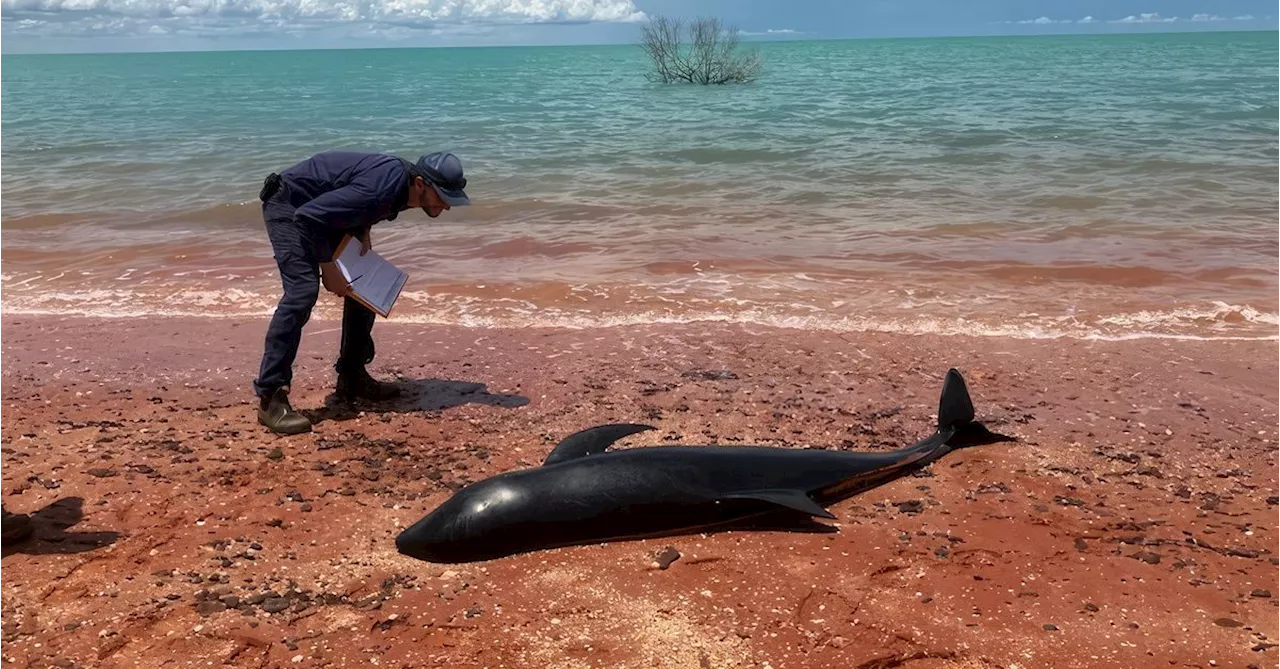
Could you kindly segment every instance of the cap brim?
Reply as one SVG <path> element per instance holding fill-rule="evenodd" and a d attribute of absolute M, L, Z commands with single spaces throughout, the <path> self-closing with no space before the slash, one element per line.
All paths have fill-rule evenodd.
<path fill-rule="evenodd" d="M 463 190 L 448 190 L 434 184 L 431 184 L 434 189 L 444 202 L 451 206 L 463 206 L 471 204 L 470 199 Z"/>

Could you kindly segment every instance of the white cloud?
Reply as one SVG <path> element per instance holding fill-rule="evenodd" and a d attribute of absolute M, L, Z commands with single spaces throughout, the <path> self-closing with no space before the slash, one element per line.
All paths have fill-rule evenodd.
<path fill-rule="evenodd" d="M 1179 19 L 1176 17 L 1167 18 L 1161 17 L 1159 13 L 1143 13 L 1139 15 L 1130 15 L 1121 19 L 1110 21 L 1112 23 L 1164 23 L 1175 22 Z"/>
<path fill-rule="evenodd" d="M 782 35 L 800 35 L 805 33 L 797 30 L 787 28 L 781 29 L 775 29 L 771 28 L 764 31 L 748 31 L 744 30 L 740 31 L 740 34 L 746 36 Z"/>
<path fill-rule="evenodd" d="M 1214 14 L 1198 13 L 1189 18 L 1169 17 L 1163 17 L 1158 13 L 1153 12 L 1126 16 L 1122 18 L 1106 20 L 1107 23 L 1118 24 L 1150 24 L 1186 22 L 1249 21 L 1256 20 L 1252 15 L 1242 15 L 1227 19 Z M 1068 19 L 1054 19 L 1044 16 L 1033 19 L 1028 19 L 1016 21 L 1004 21 L 1000 23 L 1014 23 L 1024 25 L 1043 25 L 1077 23 L 1082 24 L 1093 24 L 1100 23 L 1099 19 L 1089 15 L 1075 21 Z"/>
<path fill-rule="evenodd" d="M 52 36 L 67 35 L 166 33 L 203 35 L 296 32 L 320 27 L 347 26 L 378 32 L 430 30 L 445 26 L 558 23 L 622 23 L 646 20 L 645 14 L 636 8 L 633 0 L 0 0 L 0 14 L 4 19 L 6 33 Z"/>

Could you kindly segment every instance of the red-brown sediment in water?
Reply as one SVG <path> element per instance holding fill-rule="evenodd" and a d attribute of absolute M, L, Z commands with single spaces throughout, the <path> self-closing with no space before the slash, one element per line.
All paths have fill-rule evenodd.
<path fill-rule="evenodd" d="M 505 330 L 378 323 L 375 375 L 407 378 L 409 396 L 392 406 L 355 412 L 326 408 L 337 323 L 310 324 L 296 370 L 294 403 L 323 419 L 309 436 L 275 437 L 256 424 L 249 387 L 260 354 L 264 320 L 4 318 L 3 488 L 5 508 L 37 516 L 37 537 L 3 557 L 3 657 L 10 666 L 775 667 L 1273 666 L 1277 663 L 1276 444 L 1276 342 L 1134 340 L 1110 342 L 823 333 L 727 325 L 669 325 L 583 330 Z M 981 419 L 1021 441 L 957 451 L 920 473 L 835 505 L 836 533 L 735 532 L 567 548 L 469 565 L 433 565 L 397 555 L 393 537 L 466 482 L 537 463 L 560 437 L 599 422 L 642 421 L 659 427 L 620 445 L 742 443 L 876 450 L 901 446 L 929 434 L 943 375 L 950 365 L 964 372 Z"/>

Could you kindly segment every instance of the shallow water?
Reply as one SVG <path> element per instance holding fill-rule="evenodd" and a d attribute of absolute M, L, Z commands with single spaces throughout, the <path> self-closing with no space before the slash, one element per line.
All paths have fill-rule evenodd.
<path fill-rule="evenodd" d="M 638 46 L 36 56 L 9 56 L 3 83 L 3 306 L 6 313 L 250 315 L 270 313 L 280 288 L 255 197 L 264 176 L 322 149 L 359 148 L 404 154 L 451 148 L 465 160 L 474 205 L 431 221 L 415 210 L 374 228 L 375 248 L 411 273 L 392 319 L 477 325 L 595 325 L 712 320 L 830 329 L 1011 336 L 1273 338 L 1277 331 L 1277 36 L 1272 32 L 766 43 L 764 77 L 751 85 L 703 88 L 648 84 Z M 317 314 L 336 314 L 337 300 L 323 296 Z"/>

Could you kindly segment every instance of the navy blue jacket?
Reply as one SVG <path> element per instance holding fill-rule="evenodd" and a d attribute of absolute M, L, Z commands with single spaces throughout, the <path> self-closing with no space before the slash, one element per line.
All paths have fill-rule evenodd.
<path fill-rule="evenodd" d="M 290 191 L 290 200 L 296 208 L 295 219 L 311 239 L 318 257 L 322 262 L 331 259 L 334 251 L 332 243 L 344 233 L 358 234 L 362 229 L 384 220 L 394 220 L 405 206 L 408 192 L 408 175 L 404 161 L 394 155 L 349 151 L 330 151 L 317 154 L 284 170 L 280 174 Z"/>

